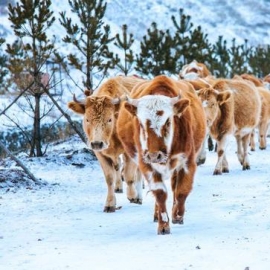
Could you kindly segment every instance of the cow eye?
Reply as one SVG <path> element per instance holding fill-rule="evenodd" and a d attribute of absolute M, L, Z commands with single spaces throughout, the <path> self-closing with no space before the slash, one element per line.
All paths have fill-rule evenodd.
<path fill-rule="evenodd" d="M 112 121 L 111 117 L 110 120 L 109 118 L 107 122 L 109 123 L 113 122 Z"/>

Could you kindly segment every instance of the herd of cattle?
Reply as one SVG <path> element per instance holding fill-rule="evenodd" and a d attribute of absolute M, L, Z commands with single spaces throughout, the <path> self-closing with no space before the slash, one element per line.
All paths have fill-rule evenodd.
<path fill-rule="evenodd" d="M 149 188 L 155 198 L 154 220 L 158 223 L 157 234 L 170 234 L 170 223 L 166 203 L 168 194 L 164 179 L 170 179 L 173 196 L 173 202 L 171 218 L 172 223 L 182 224 L 184 216 L 186 199 L 192 189 L 193 181 L 197 166 L 205 162 L 206 156 L 206 142 L 209 135 L 216 141 L 217 162 L 213 174 L 218 175 L 229 172 L 229 167 L 225 151 L 229 136 L 234 134 L 237 144 L 237 156 L 243 170 L 249 170 L 251 166 L 248 157 L 248 148 L 255 151 L 255 129 L 258 129 L 260 149 L 265 149 L 268 126 L 270 122 L 270 92 L 267 88 L 270 84 L 270 75 L 262 80 L 248 74 L 238 75 L 231 79 L 214 78 L 204 64 L 194 61 L 188 65 L 184 66 L 180 72 L 179 79 L 174 79 L 164 75 L 157 76 L 151 80 L 147 80 L 134 76 L 117 76 L 109 79 L 104 83 L 91 95 L 85 90 L 85 100 L 74 99 L 67 104 L 70 109 L 83 116 L 83 128 L 88 141 L 89 148 L 93 150 L 103 170 L 108 189 L 104 212 L 113 212 L 117 209 L 115 192 L 123 192 L 123 178 L 127 187 L 127 198 L 133 203 L 141 204 L 143 179 L 147 181 Z"/>

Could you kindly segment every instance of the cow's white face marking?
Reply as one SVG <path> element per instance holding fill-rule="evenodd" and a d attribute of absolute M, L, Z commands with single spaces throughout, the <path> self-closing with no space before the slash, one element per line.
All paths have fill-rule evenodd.
<path fill-rule="evenodd" d="M 171 103 L 171 98 L 161 95 L 152 95 L 150 96 L 146 96 L 142 97 L 138 103 L 137 112 L 137 116 L 144 129 L 146 130 L 146 126 L 148 121 L 150 121 L 151 125 L 150 126 L 159 137 L 161 137 L 162 136 L 161 131 L 162 128 L 168 119 L 172 116 L 173 110 L 173 106 Z M 158 113 L 161 112 L 163 113 Z"/>
<path fill-rule="evenodd" d="M 137 116 L 141 126 L 140 131 L 140 140 L 143 151 L 148 149 L 147 143 L 148 139 L 147 126 L 150 122 L 150 127 L 155 133 L 158 137 L 162 137 L 162 129 L 167 123 L 167 130 L 166 135 L 163 139 L 165 144 L 167 147 L 167 153 L 169 153 L 171 149 L 171 145 L 173 140 L 173 135 L 174 123 L 173 119 L 174 113 L 172 99 L 168 97 L 161 95 L 153 95 L 149 96 L 145 96 L 140 99 L 138 103 L 137 110 Z"/>

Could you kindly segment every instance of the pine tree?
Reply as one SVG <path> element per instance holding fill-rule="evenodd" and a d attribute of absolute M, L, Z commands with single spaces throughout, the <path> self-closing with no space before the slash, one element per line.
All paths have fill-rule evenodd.
<path fill-rule="evenodd" d="M 172 54 L 173 40 L 170 34 L 169 30 L 164 31 L 158 30 L 157 25 L 154 21 L 150 27 L 147 31 L 147 35 L 143 36 L 143 41 L 140 42 L 141 51 L 139 55 L 136 55 L 136 65 L 135 70 L 147 76 L 151 77 L 156 76 L 162 74 L 171 73 L 175 71 L 175 62 L 172 58 Z"/>
<path fill-rule="evenodd" d="M 232 77 L 235 75 L 240 75 L 244 73 L 248 73 L 248 60 L 250 52 L 250 49 L 247 44 L 248 42 L 249 41 L 245 40 L 245 43 L 240 45 L 236 45 L 235 40 L 236 39 L 233 39 L 231 48 L 229 49 L 230 59 L 229 65 L 230 67 L 230 76 L 228 77 Z"/>
<path fill-rule="evenodd" d="M 250 54 L 248 58 L 248 62 L 253 74 L 258 77 L 261 78 L 262 78 L 268 74 L 269 74 L 270 70 L 269 66 L 270 52 L 270 45 L 268 45 L 264 47 L 261 46 L 253 47 L 252 46 Z"/>
<path fill-rule="evenodd" d="M 34 115 L 32 136 L 31 143 L 30 156 L 43 156 L 41 141 L 41 118 L 45 116 L 41 114 L 41 98 L 44 93 L 44 86 L 41 81 L 42 77 L 42 72 L 46 62 L 54 49 L 54 44 L 47 38 L 47 30 L 51 27 L 55 20 L 52 10 L 50 12 L 51 0 L 46 0 L 42 1 L 36 0 L 22 0 L 13 7 L 10 3 L 8 7 L 9 13 L 9 20 L 11 21 L 14 32 L 18 39 L 13 45 L 8 44 L 7 51 L 10 55 L 9 64 L 10 71 L 13 72 L 15 79 L 26 79 L 29 85 L 33 85 L 28 90 L 27 95 L 27 99 Z M 26 75 L 23 78 L 19 76 L 23 73 Z M 33 105 L 32 103 L 32 99 L 28 97 L 33 96 Z M 15 62 L 18 66 L 13 66 Z"/>
<path fill-rule="evenodd" d="M 6 75 L 8 74 L 7 63 L 7 56 L 3 53 L 2 46 L 4 44 L 5 40 L 6 39 L 0 38 L 0 94 L 3 94 L 5 91 L 6 86 L 5 79 Z"/>
<path fill-rule="evenodd" d="M 65 12 L 60 12 L 60 22 L 66 31 L 66 36 L 62 39 L 65 43 L 73 45 L 76 50 L 75 52 L 68 55 L 69 64 L 81 72 L 85 75 L 84 86 L 92 92 L 94 85 L 93 80 L 93 76 L 97 74 L 101 74 L 102 78 L 107 74 L 109 68 L 113 68 L 115 64 L 113 53 L 109 51 L 108 45 L 115 39 L 110 37 L 110 25 L 105 25 L 102 20 L 105 14 L 107 4 L 102 0 L 68 0 L 72 13 L 78 16 L 79 23 L 73 23 L 72 19 L 67 17 Z"/>
<path fill-rule="evenodd" d="M 125 74 L 123 75 L 127 75 L 131 70 L 133 66 L 135 59 L 133 52 L 131 49 L 132 46 L 134 42 L 133 34 L 129 34 L 128 36 L 127 30 L 128 28 L 126 24 L 125 23 L 122 27 L 122 39 L 121 39 L 119 34 L 116 34 L 116 38 L 114 44 L 115 45 L 120 49 L 122 49 L 124 54 L 124 60 L 121 62 L 118 55 L 116 55 L 116 59 L 119 59 L 119 62 L 115 65 Z"/>
<path fill-rule="evenodd" d="M 227 46 L 227 41 L 223 39 L 223 36 L 219 36 L 218 40 L 217 41 L 213 46 L 212 59 L 209 64 L 211 68 L 211 72 L 214 76 L 218 77 L 222 77 L 225 78 L 229 76 L 229 69 L 230 57 L 229 50 Z"/>
<path fill-rule="evenodd" d="M 188 58 L 189 50 L 190 42 L 189 44 L 190 36 L 190 32 L 193 27 L 193 23 L 191 21 L 191 16 L 187 15 L 184 14 L 184 11 L 181 7 L 179 10 L 179 22 L 174 15 L 171 17 L 173 24 L 176 29 L 174 40 L 175 56 L 177 60 L 177 67 L 176 65 L 177 73 L 184 65 L 189 63 L 189 59 L 186 58 Z"/>

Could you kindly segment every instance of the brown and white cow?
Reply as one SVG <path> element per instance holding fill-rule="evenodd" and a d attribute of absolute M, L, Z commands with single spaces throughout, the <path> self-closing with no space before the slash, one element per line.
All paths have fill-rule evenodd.
<path fill-rule="evenodd" d="M 243 170 L 247 170 L 250 169 L 250 163 L 248 157 L 248 148 L 251 132 L 256 127 L 259 122 L 261 109 L 261 101 L 258 92 L 253 85 L 243 80 L 225 79 L 218 79 L 212 87 L 205 88 L 198 91 L 198 95 L 201 100 L 205 110 L 207 119 L 207 124 L 210 130 L 210 134 L 217 142 L 217 148 L 218 160 L 213 174 L 216 175 L 222 174 L 222 172 L 229 172 L 229 168 L 225 153 L 225 149 L 227 142 L 227 138 L 231 133 L 235 136 L 237 143 L 237 156 L 239 161 L 242 165 Z"/>
<path fill-rule="evenodd" d="M 193 80 L 199 78 L 205 78 L 212 75 L 211 74 L 211 73 L 207 67 L 204 63 L 196 62 L 198 61 L 194 60 L 192 62 L 183 66 L 179 73 L 179 78 L 182 79 L 189 80 Z"/>
<path fill-rule="evenodd" d="M 68 107 L 75 112 L 83 116 L 83 128 L 88 141 L 89 148 L 93 150 L 103 170 L 107 185 L 108 191 L 105 205 L 104 212 L 114 212 L 116 209 L 116 201 L 115 192 L 122 192 L 121 161 L 121 155 L 124 155 L 124 178 L 127 184 L 127 196 L 131 203 L 132 202 L 142 204 L 141 184 L 136 182 L 140 180 L 140 174 L 136 164 L 133 162 L 125 152 L 116 132 L 116 123 L 119 111 L 120 103 L 120 97 L 129 93 L 132 87 L 144 80 L 131 76 L 116 76 L 116 77 L 109 79 L 104 83 L 91 95 L 86 97 L 84 101 L 81 102 L 75 99 L 71 102 L 68 103 Z"/>
<path fill-rule="evenodd" d="M 160 75 L 149 81 L 143 83 L 134 88 L 131 94 L 131 98 L 124 102 L 121 106 L 117 123 L 117 131 L 120 139 L 131 158 L 138 163 L 140 169 L 148 183 L 149 187 L 155 198 L 155 209 L 154 220 L 158 222 L 157 234 L 169 234 L 170 230 L 169 217 L 167 211 L 166 200 L 168 195 L 166 186 L 164 180 L 170 177 L 174 201 L 172 212 L 172 222 L 182 224 L 185 210 L 185 202 L 187 197 L 191 191 L 196 167 L 196 156 L 201 148 L 206 132 L 206 120 L 203 108 L 192 86 L 184 81 L 176 81 L 163 75 Z"/>

